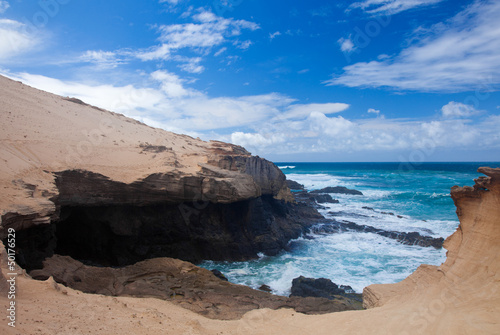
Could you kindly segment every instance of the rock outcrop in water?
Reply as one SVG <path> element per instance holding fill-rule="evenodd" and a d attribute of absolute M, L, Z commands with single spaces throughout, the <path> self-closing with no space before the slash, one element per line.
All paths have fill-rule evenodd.
<path fill-rule="evenodd" d="M 353 231 L 367 233 L 372 233 L 396 240 L 401 243 L 407 245 L 412 245 L 424 247 L 433 247 L 437 249 L 441 248 L 443 246 L 444 238 L 436 238 L 429 236 L 424 236 L 417 232 L 411 232 L 389 231 L 377 228 L 367 225 L 360 225 L 353 222 L 345 221 L 328 220 L 328 222 L 313 226 L 310 230 L 316 234 L 328 234 L 341 233 L 347 231 Z"/>
<path fill-rule="evenodd" d="M 328 299 L 335 299 L 339 296 L 346 296 L 354 300 L 359 300 L 361 303 L 361 295 L 353 293 L 352 287 L 343 285 L 339 286 L 328 279 L 324 278 L 307 278 L 301 275 L 300 277 L 294 278 L 292 282 L 291 292 L 290 296 L 307 297 L 320 297 Z"/>
<path fill-rule="evenodd" d="M 349 189 L 345 187 L 340 186 L 337 186 L 333 187 L 327 187 L 322 189 L 316 190 L 311 191 L 311 193 L 328 193 L 339 194 L 358 195 L 362 195 L 364 194 L 360 191 L 352 189 Z"/>

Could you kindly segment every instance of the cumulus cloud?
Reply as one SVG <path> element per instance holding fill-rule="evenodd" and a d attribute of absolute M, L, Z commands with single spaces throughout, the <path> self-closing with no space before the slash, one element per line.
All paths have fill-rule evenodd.
<path fill-rule="evenodd" d="M 342 52 L 351 52 L 356 49 L 356 48 L 353 42 L 352 41 L 350 36 L 347 38 L 340 38 L 338 41 L 340 48 Z"/>
<path fill-rule="evenodd" d="M 368 13 L 373 14 L 382 14 L 391 15 L 396 14 L 400 12 L 419 7 L 427 6 L 441 2 L 442 0 L 363 0 L 365 1 L 357 2 L 351 4 L 350 8 L 360 8 Z"/>
<path fill-rule="evenodd" d="M 451 101 L 441 109 L 443 117 L 448 118 L 464 118 L 472 116 L 476 114 L 480 112 L 473 107 L 475 106 L 467 105 L 462 103 Z"/>
<path fill-rule="evenodd" d="M 488 91 L 499 87 L 500 81 L 500 22 L 500 1 L 488 1 L 482 2 L 476 1 L 471 5 L 444 24 L 440 23 L 431 27 L 427 30 L 420 29 L 415 43 L 395 56 L 382 58 L 381 60 L 358 63 L 344 67 L 344 73 L 324 83 L 328 85 L 344 85 L 350 87 L 388 87 L 400 90 L 447 92 L 472 91 L 477 89 Z"/>
<path fill-rule="evenodd" d="M 429 155 L 438 150 L 446 149 L 462 150 L 466 149 L 475 150 L 478 146 L 488 149 L 499 148 L 500 144 L 491 140 L 492 138 L 499 139 L 500 135 L 497 128 L 500 123 L 500 117 L 491 116 L 476 124 L 461 119 L 443 120 L 435 120 L 424 122 L 416 120 L 376 119 L 350 120 L 342 116 L 330 117 L 318 112 L 313 112 L 306 119 L 289 122 L 269 122 L 252 132 L 235 132 L 231 138 L 231 142 L 246 146 L 250 151 L 263 155 L 286 153 L 291 154 L 325 153 L 345 155 L 349 153 L 372 152 L 396 152 L 420 150 Z"/>
<path fill-rule="evenodd" d="M 231 134 L 230 139 L 232 143 L 237 143 L 240 145 L 250 147 L 267 147 L 281 143 L 285 142 L 286 138 L 281 134 L 265 134 L 265 135 L 257 133 L 252 134 L 252 133 L 235 132 Z"/>
<path fill-rule="evenodd" d="M 33 50 L 39 45 L 42 39 L 41 35 L 36 36 L 31 33 L 29 33 L 25 24 L 14 20 L 6 19 L 0 19 L 0 61 L 10 60 L 16 56 Z"/>

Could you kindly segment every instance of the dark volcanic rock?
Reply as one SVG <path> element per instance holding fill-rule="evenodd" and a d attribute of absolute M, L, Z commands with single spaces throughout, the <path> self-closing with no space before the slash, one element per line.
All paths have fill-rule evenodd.
<path fill-rule="evenodd" d="M 297 202 L 306 204 L 314 208 L 320 208 L 324 209 L 325 207 L 318 205 L 318 203 L 339 203 L 339 201 L 335 199 L 334 199 L 328 194 L 313 194 L 306 191 L 302 191 L 300 192 L 296 192 L 292 194 Z"/>
<path fill-rule="evenodd" d="M 133 265 L 121 268 L 97 267 L 87 266 L 67 256 L 55 255 L 44 262 L 44 269 L 31 271 L 30 275 L 34 278 L 44 280 L 51 276 L 59 283 L 84 292 L 114 296 L 153 297 L 170 301 L 209 318 L 230 320 L 239 318 L 248 311 L 259 308 L 293 308 L 299 312 L 309 314 L 318 314 L 349 310 L 362 308 L 357 301 L 352 301 L 348 298 L 339 296 L 332 300 L 321 298 L 306 298 L 277 296 L 241 285 L 236 285 L 219 279 L 210 271 L 196 266 L 190 263 L 170 258 L 159 258 L 143 261 Z"/>
<path fill-rule="evenodd" d="M 333 298 L 334 296 L 344 294 L 344 290 L 339 289 L 338 285 L 337 285 L 328 279 L 322 278 L 317 279 L 300 276 L 300 277 L 293 279 L 292 284 L 291 292 L 291 296 L 310 297 L 321 297 L 329 299 Z"/>
<path fill-rule="evenodd" d="M 339 203 L 339 201 L 335 199 L 334 199 L 328 194 L 311 194 L 310 193 L 309 198 L 314 200 L 318 203 Z"/>
<path fill-rule="evenodd" d="M 346 297 L 350 303 L 351 303 L 355 306 L 359 305 L 362 301 L 362 295 L 354 293 L 352 287 L 343 285 L 339 286 L 328 279 L 322 278 L 317 279 L 300 276 L 292 280 L 291 297 L 318 297 L 333 300 L 337 299 L 341 296 Z"/>
<path fill-rule="evenodd" d="M 328 187 L 318 190 L 314 190 L 310 192 L 313 193 L 335 193 L 342 194 L 359 195 L 363 195 L 363 193 L 357 190 L 349 189 L 345 187 L 337 186 L 335 187 Z"/>
<path fill-rule="evenodd" d="M 437 249 L 441 248 L 444 241 L 444 238 L 435 238 L 428 236 L 424 236 L 417 232 L 408 232 L 388 231 L 370 226 L 366 225 L 359 225 L 353 222 L 345 221 L 333 221 L 332 221 L 315 226 L 311 228 L 311 232 L 318 234 L 328 234 L 339 233 L 348 230 L 359 232 L 374 233 L 389 238 L 394 239 L 403 244 L 410 245 L 416 245 L 424 247 L 433 247 Z"/>
<path fill-rule="evenodd" d="M 193 262 L 197 262 L 208 259 L 238 261 L 256 258 L 259 251 L 272 256 L 287 248 L 288 241 L 299 237 L 313 224 L 323 218 L 315 209 L 302 203 L 288 203 L 282 200 L 277 200 L 270 196 L 263 196 L 253 199 L 229 204 L 211 203 L 186 203 L 178 204 L 168 203 L 144 206 L 121 205 L 111 206 L 66 206 L 61 209 L 60 220 L 54 224 L 26 229 L 19 232 L 19 255 L 20 265 L 28 270 L 41 267 L 41 261 L 55 253 L 83 260 L 90 264 L 99 264 L 107 266 L 120 266 L 132 264 L 145 259 L 159 257 L 171 257 Z M 29 238 L 36 235 L 36 239 Z"/>
<path fill-rule="evenodd" d="M 272 289 L 267 285 L 264 284 L 260 286 L 259 289 L 259 290 L 270 293 L 271 291 L 272 293 Z"/>
<path fill-rule="evenodd" d="M 211 272 L 217 277 L 222 280 L 227 281 L 228 281 L 227 277 L 225 277 L 223 273 L 216 269 L 212 269 Z"/>
<path fill-rule="evenodd" d="M 287 186 L 292 190 L 304 190 L 304 185 L 301 184 L 295 181 L 286 179 L 286 182 Z"/>

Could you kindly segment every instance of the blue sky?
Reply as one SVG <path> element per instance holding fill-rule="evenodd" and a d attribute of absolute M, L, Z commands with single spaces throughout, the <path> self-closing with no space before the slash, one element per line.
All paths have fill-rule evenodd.
<path fill-rule="evenodd" d="M 427 161 L 500 161 L 500 1 L 408 0 L 307 1 L 216 0 L 212 1 L 176 0 L 115 1 L 39 0 L 0 0 L 0 73 L 56 94 L 77 97 L 87 102 L 140 120 L 150 125 L 208 140 L 215 139 L 243 145 L 251 152 L 274 161 L 397 161 L 415 163 Z"/>

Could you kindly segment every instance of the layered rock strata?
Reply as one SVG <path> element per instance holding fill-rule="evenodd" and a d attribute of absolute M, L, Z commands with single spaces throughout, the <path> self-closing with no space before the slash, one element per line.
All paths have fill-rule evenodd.
<path fill-rule="evenodd" d="M 193 261 L 204 259 L 223 260 L 243 260 L 257 257 L 258 251 L 272 256 L 287 246 L 288 241 L 299 236 L 309 224 L 302 217 L 310 215 L 293 202 L 282 171 L 267 160 L 253 156 L 242 147 L 216 141 L 208 142 L 150 127 L 127 117 L 88 105 L 77 99 L 61 97 L 34 89 L 0 76 L 0 128 L 0 154 L 4 161 L 1 166 L 0 185 L 2 192 L 0 203 L 0 238 L 5 238 L 7 228 L 14 228 L 20 237 L 18 245 L 19 262 L 28 269 L 39 268 L 43 259 L 57 252 L 102 265 L 127 265 L 147 258 L 168 256 Z"/>
<path fill-rule="evenodd" d="M 444 241 L 444 248 L 448 249 L 446 262 L 439 266 L 422 265 L 411 275 L 400 283 L 387 285 L 371 285 L 364 289 L 363 296 L 365 308 L 381 307 L 372 310 L 388 311 L 399 306 L 406 306 L 409 333 L 478 334 L 494 334 L 500 331 L 498 317 L 500 310 L 500 168 L 495 169 L 483 167 L 477 170 L 486 175 L 475 179 L 475 185 L 462 187 L 454 186 L 451 190 L 451 196 L 456 206 L 460 225 L 454 233 Z M 401 325 L 397 329 L 404 329 Z"/>

